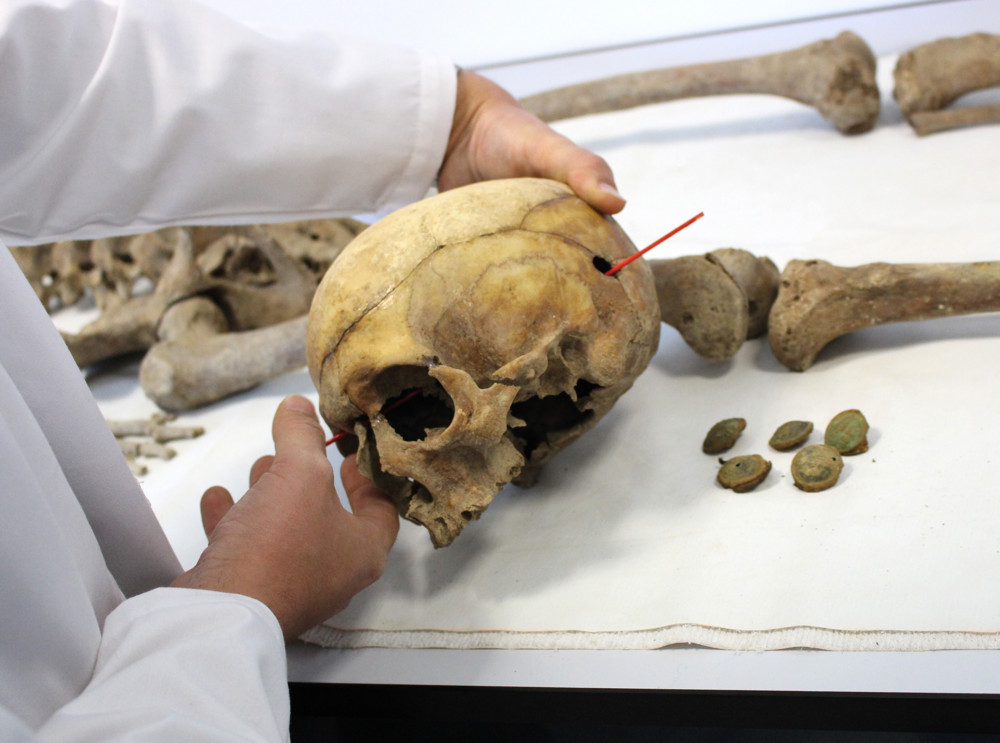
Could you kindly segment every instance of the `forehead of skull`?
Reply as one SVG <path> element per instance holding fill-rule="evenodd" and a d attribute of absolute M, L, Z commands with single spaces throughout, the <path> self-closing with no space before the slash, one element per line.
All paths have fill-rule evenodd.
<path fill-rule="evenodd" d="M 593 267 L 592 253 L 552 235 L 511 230 L 440 249 L 407 280 L 407 302 L 399 308 L 405 312 L 405 323 L 419 343 L 433 348 L 443 363 L 463 368 L 479 378 L 516 358 L 539 349 L 539 345 L 569 332 L 588 337 L 601 331 L 600 315 L 606 315 L 620 298 L 621 288 Z"/>
<path fill-rule="evenodd" d="M 528 178 L 484 182 L 440 194 L 394 212 L 363 232 L 340 255 L 315 294 L 310 320 L 307 353 L 310 370 L 316 383 L 324 360 L 333 350 L 347 331 L 374 307 L 384 302 L 417 267 L 442 248 L 483 236 L 520 229 L 541 234 L 557 234 L 570 241 L 600 252 L 608 260 L 629 255 L 631 243 L 615 224 L 590 208 L 564 185 L 549 180 Z"/>
<path fill-rule="evenodd" d="M 576 246 L 554 243 L 547 236 L 506 234 L 501 244 L 475 242 L 439 252 L 354 325 L 328 359 L 325 381 L 340 389 L 369 416 L 376 414 L 389 399 L 413 387 L 435 387 L 428 374 L 432 367 L 461 369 L 471 382 L 485 388 L 496 382 L 524 388 L 522 395 L 570 392 L 581 378 L 600 386 L 619 384 L 634 365 L 635 339 L 648 329 L 641 312 L 627 299 L 617 281 L 602 275 Z M 479 249 L 490 257 L 487 263 L 460 260 L 464 252 Z M 453 264 L 461 266 L 455 271 L 439 271 Z"/>

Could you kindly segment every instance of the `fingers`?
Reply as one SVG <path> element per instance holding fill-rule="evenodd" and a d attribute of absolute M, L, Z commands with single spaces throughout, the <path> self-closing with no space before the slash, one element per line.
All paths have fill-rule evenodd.
<path fill-rule="evenodd" d="M 202 497 L 200 506 L 202 523 L 206 536 L 210 538 L 217 525 L 234 504 L 233 498 L 226 488 L 219 486 L 214 486 L 205 491 Z"/>
<path fill-rule="evenodd" d="M 382 541 L 382 545 L 387 552 L 394 542 L 399 528 L 399 520 L 396 508 L 389 496 L 382 492 L 367 478 L 362 475 L 358 469 L 355 454 L 345 459 L 341 467 L 341 477 L 348 500 L 355 517 L 367 522 L 372 526 L 376 534 Z"/>
<path fill-rule="evenodd" d="M 318 452 L 325 458 L 325 435 L 318 421 L 314 407 L 309 400 L 298 395 L 290 395 L 282 401 L 275 414 L 272 426 L 272 434 L 275 444 L 275 457 L 281 458 L 303 452 L 314 454 Z"/>
<path fill-rule="evenodd" d="M 552 132 L 552 137 L 535 137 L 533 150 L 530 156 L 537 164 L 540 175 L 564 182 L 581 198 L 597 210 L 606 214 L 619 213 L 627 203 L 618 191 L 610 165 L 601 157 Z"/>
<path fill-rule="evenodd" d="M 447 149 L 438 180 L 439 190 L 447 190 L 476 181 L 497 178 L 531 176 L 548 178 L 566 183 L 579 196 L 598 211 L 608 214 L 620 212 L 626 203 L 618 192 L 610 166 L 604 159 L 577 145 L 522 108 L 510 94 L 490 79 L 464 70 L 458 77 L 455 115 Z"/>
<path fill-rule="evenodd" d="M 264 455 L 257 459 L 251 467 L 249 483 L 250 487 L 254 486 L 263 474 L 269 470 L 274 460 L 274 455 Z"/>
<path fill-rule="evenodd" d="M 596 210 L 606 214 L 615 214 L 621 211 L 626 203 L 615 185 L 611 169 L 603 159 L 598 157 L 599 163 L 584 164 L 568 172 L 564 180 L 573 190 L 580 197 Z M 586 155 L 594 156 L 584 151 Z"/>

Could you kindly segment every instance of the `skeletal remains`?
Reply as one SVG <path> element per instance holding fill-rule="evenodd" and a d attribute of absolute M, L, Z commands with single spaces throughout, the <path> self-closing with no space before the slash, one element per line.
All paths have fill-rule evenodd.
<path fill-rule="evenodd" d="M 764 316 L 775 356 L 792 370 L 805 370 L 825 344 L 839 335 L 876 324 L 1000 309 L 1000 264 L 875 264 L 844 269 L 819 261 L 791 261 L 779 276 L 772 262 L 736 249 L 638 264 L 610 277 L 603 271 L 635 249 L 610 218 L 598 216 L 560 184 L 530 178 L 480 184 L 440 195 L 398 212 L 365 232 L 348 247 L 328 273 L 314 298 L 307 338 L 309 369 L 319 392 L 321 412 L 332 428 L 357 435 L 361 470 L 393 497 L 402 516 L 426 526 L 436 547 L 450 544 L 471 520 L 478 518 L 507 481 L 529 486 L 550 458 L 594 425 L 644 369 L 656 348 L 656 318 L 677 326 L 694 349 L 710 360 L 730 358 L 748 335 L 761 331 Z"/>
<path fill-rule="evenodd" d="M 769 94 L 788 98 L 813 107 L 843 134 L 861 134 L 875 127 L 880 113 L 880 95 L 875 78 L 876 60 L 866 42 L 851 32 L 844 32 L 832 39 L 819 41 L 796 49 L 755 57 L 625 74 L 556 89 L 523 98 L 521 104 L 547 122 L 687 98 L 729 94 Z M 977 33 L 962 37 L 941 39 L 915 48 L 899 56 L 894 72 L 894 98 L 916 132 L 922 135 L 957 127 L 1000 122 L 1000 104 L 945 109 L 963 95 L 1000 85 L 1000 35 Z"/>
<path fill-rule="evenodd" d="M 314 287 L 335 255 L 364 225 L 348 220 L 328 220 L 261 227 L 172 229 L 133 237 L 13 249 L 45 305 L 72 304 L 89 289 L 103 314 L 79 333 L 65 335 L 74 356 L 83 367 L 124 353 L 145 352 L 139 378 L 147 394 L 165 410 L 184 410 L 209 403 L 303 364 L 305 312 Z M 874 58 L 862 39 L 847 31 L 832 39 L 761 57 L 621 76 L 533 96 L 523 102 L 548 120 L 687 96 L 751 92 L 783 95 L 815 106 L 844 133 L 870 129 L 878 115 L 878 92 L 874 82 Z M 662 320 L 676 328 L 697 353 L 712 360 L 729 359 L 745 340 L 764 333 L 778 269 L 744 251 L 720 250 L 707 255 L 650 262 L 660 300 Z M 966 92 L 999 82 L 998 36 L 975 34 L 924 45 L 900 57 L 895 95 L 915 126 L 932 115 L 968 117 L 971 109 L 932 111 Z M 154 284 L 151 293 L 136 290 L 145 278 Z"/>
<path fill-rule="evenodd" d="M 160 264 L 160 279 L 152 292 L 133 297 L 112 283 L 104 302 L 114 310 L 68 341 L 80 358 L 94 358 L 95 338 L 108 337 L 105 348 L 132 350 L 153 339 L 139 372 L 145 389 L 177 409 L 217 398 L 307 361 L 320 394 L 321 412 L 333 428 L 358 435 L 362 469 L 393 495 L 402 514 L 427 526 L 436 545 L 448 545 L 508 481 L 528 485 L 554 454 L 594 425 L 643 370 L 657 347 L 659 320 L 676 327 L 694 351 L 711 360 L 731 359 L 746 339 L 766 331 L 777 359 L 793 370 L 805 370 L 829 341 L 848 332 L 881 323 L 999 310 L 1000 263 L 867 265 L 843 269 L 818 260 L 789 262 L 780 276 L 772 261 L 733 248 L 702 255 L 638 262 L 609 278 L 604 271 L 635 248 L 611 218 L 601 217 L 556 182 L 521 179 L 478 184 L 414 204 L 362 232 L 329 270 L 314 297 L 309 332 L 295 302 L 314 293 L 307 276 L 258 228 L 222 231 L 208 239 L 196 231 L 174 230 L 142 238 L 133 263 Z M 127 312 L 124 339 L 113 335 L 115 313 Z M 421 395 L 388 412 L 389 404 L 414 389 Z M 35 277 L 39 292 L 71 291 Z M 292 299 L 271 296 L 280 287 L 294 289 Z M 232 286 L 239 274 L 252 276 L 248 286 Z M 257 323 L 266 326 L 241 333 L 230 329 Z"/>
<path fill-rule="evenodd" d="M 173 228 L 138 236 L 89 241 L 74 241 L 11 249 L 44 305 L 51 309 L 76 303 L 89 289 L 101 315 L 78 332 L 63 335 L 77 363 L 84 367 L 128 353 L 145 352 L 140 368 L 140 381 L 146 394 L 164 410 L 184 410 L 206 404 L 305 364 L 304 345 L 306 314 L 316 285 L 341 248 L 365 226 L 354 220 L 317 220 L 261 227 Z"/>
<path fill-rule="evenodd" d="M 728 94 L 767 94 L 781 96 L 814 107 L 843 134 L 857 134 L 871 130 L 879 118 L 880 97 L 875 78 L 876 60 L 867 44 L 852 32 L 843 32 L 834 38 L 813 43 L 797 49 L 750 58 L 632 73 L 565 87 L 521 99 L 522 105 L 546 122 L 686 98 Z"/>
<path fill-rule="evenodd" d="M 962 37 L 941 39 L 920 46 L 901 55 L 894 70 L 894 96 L 900 108 L 916 132 L 923 135 L 957 127 L 976 124 L 1000 122 L 1000 104 L 951 108 L 945 108 L 962 96 L 975 91 L 1000 86 L 1000 35 L 978 33 Z"/>
<path fill-rule="evenodd" d="M 80 365 L 89 365 L 122 353 L 145 351 L 139 378 L 147 394 L 166 410 L 201 406 L 308 362 L 327 422 L 359 437 L 361 469 L 394 497 L 401 514 L 427 527 L 435 546 L 447 546 L 507 482 L 530 485 L 550 458 L 598 422 L 647 365 L 657 347 L 659 320 L 676 328 L 692 349 L 709 360 L 731 359 L 745 340 L 767 332 L 776 357 L 790 369 L 805 370 L 830 339 L 871 324 L 998 310 L 999 263 L 836 267 L 821 261 L 791 261 L 781 274 L 771 261 L 730 247 L 703 255 L 639 262 L 611 277 L 603 271 L 635 249 L 613 220 L 595 213 L 561 185 L 533 178 L 460 188 L 397 212 L 356 237 L 364 225 L 333 220 L 264 227 L 172 229 L 130 238 L 13 249 L 45 305 L 71 304 L 89 289 L 103 314 L 66 341 Z M 845 134 L 868 130 L 879 116 L 873 57 L 862 41 L 850 33 L 797 50 L 751 59 L 615 78 L 534 97 L 524 103 L 547 120 L 693 95 L 758 92 L 784 95 L 815 106 Z M 915 78 L 932 57 L 914 50 L 911 62 L 901 58 L 896 93 L 911 122 L 966 91 L 995 83 L 994 71 L 946 90 L 933 81 L 920 98 L 900 70 Z M 995 52 L 996 38 L 979 34 L 972 44 Z M 331 271 L 325 271 L 346 243 L 355 238 Z M 137 288 L 147 278 L 152 290 Z"/>
<path fill-rule="evenodd" d="M 733 357 L 746 339 L 755 338 L 766 332 L 768 313 L 778 290 L 778 269 L 768 257 L 757 257 L 745 250 L 724 247 L 706 254 L 648 261 L 653 274 L 662 321 L 678 330 L 690 347 L 701 356 L 711 361 L 722 361 Z"/>
<path fill-rule="evenodd" d="M 792 260 L 782 272 L 778 294 L 769 316 L 769 341 L 773 353 L 782 364 L 795 371 L 802 371 L 811 366 L 819 352 L 832 340 L 852 331 L 886 323 L 922 320 L 956 315 L 1000 311 L 1000 262 L 900 264 L 875 263 L 852 267 L 839 267 L 822 260 Z"/>
<path fill-rule="evenodd" d="M 248 228 L 204 228 L 170 229 L 128 238 L 60 243 L 12 250 L 43 303 L 54 308 L 78 302 L 89 288 L 103 313 L 78 332 L 63 335 L 78 364 L 88 366 L 128 353 L 144 352 L 138 377 L 145 394 L 164 410 L 179 411 L 200 407 L 305 365 L 306 310 L 319 280 L 344 245 L 364 227 L 354 220 L 332 220 Z M 696 353 L 713 361 L 732 357 L 745 340 L 766 332 L 766 312 L 777 290 L 777 270 L 768 259 L 728 247 L 705 255 L 651 261 L 662 321 L 676 328 Z M 140 290 L 144 280 L 154 284 L 149 292 Z"/>
<path fill-rule="evenodd" d="M 343 252 L 316 292 L 310 316 L 306 350 L 310 372 L 319 392 L 321 413 L 333 429 L 353 431 L 359 438 L 359 468 L 395 500 L 401 515 L 427 528 L 436 547 L 449 545 L 471 520 L 478 518 L 506 482 L 529 485 L 552 456 L 596 424 L 646 367 L 658 345 L 660 312 L 651 271 L 642 261 L 610 277 L 603 272 L 636 250 L 614 221 L 594 211 L 562 184 L 537 178 L 485 182 L 443 193 L 395 212 L 361 234 Z M 390 405 L 415 389 L 420 395 L 389 410 Z"/>
<path fill-rule="evenodd" d="M 144 475 L 148 470 L 144 464 L 139 463 L 138 458 L 172 459 L 177 452 L 166 444 L 177 440 L 197 438 L 204 433 L 204 429 L 197 426 L 182 426 L 174 424 L 176 416 L 158 413 L 147 419 L 121 420 L 109 420 L 108 424 L 132 472 L 138 476 Z"/>

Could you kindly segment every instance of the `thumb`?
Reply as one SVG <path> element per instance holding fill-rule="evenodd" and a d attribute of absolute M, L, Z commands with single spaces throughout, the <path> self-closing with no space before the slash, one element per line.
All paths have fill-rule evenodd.
<path fill-rule="evenodd" d="M 621 211 L 627 203 L 618 191 L 610 165 L 601 157 L 577 145 L 568 139 L 561 137 L 549 142 L 548 147 L 537 155 L 540 162 L 544 163 L 544 169 L 548 171 L 547 176 L 566 183 L 577 195 L 597 210 L 605 214 L 614 214 Z"/>
<path fill-rule="evenodd" d="M 290 454 L 301 452 L 321 453 L 325 459 L 325 435 L 319 424 L 315 409 L 309 400 L 299 395 L 289 395 L 280 404 L 273 419 L 272 434 L 275 444 L 275 455 L 283 459 Z"/>

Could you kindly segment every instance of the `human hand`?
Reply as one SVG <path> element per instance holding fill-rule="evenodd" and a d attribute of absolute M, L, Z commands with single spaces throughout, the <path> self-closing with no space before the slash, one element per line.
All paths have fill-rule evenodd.
<path fill-rule="evenodd" d="M 202 521 L 210 542 L 195 566 L 174 580 L 172 586 L 238 593 L 259 599 L 274 612 L 287 639 L 291 639 L 346 607 L 353 596 L 380 576 L 400 523 L 393 503 L 358 471 L 354 455 L 345 459 L 340 473 L 353 513 L 342 507 L 335 490 L 333 471 L 325 453 L 324 434 L 311 403 L 303 397 L 290 396 L 276 409 L 272 429 L 276 454 L 260 457 L 251 468 L 249 490 L 236 504 L 227 489 L 217 486 L 206 491 L 201 500 Z"/>
<path fill-rule="evenodd" d="M 597 210 L 607 214 L 618 213 L 626 203 L 618 193 L 610 167 L 604 159 L 578 146 L 523 109 L 511 95 L 490 80 L 475 73 L 463 70 L 459 72 L 454 120 L 443 164 L 439 172 L 438 185 L 441 191 L 488 179 L 531 176 L 548 178 L 566 183 L 574 192 Z"/>

